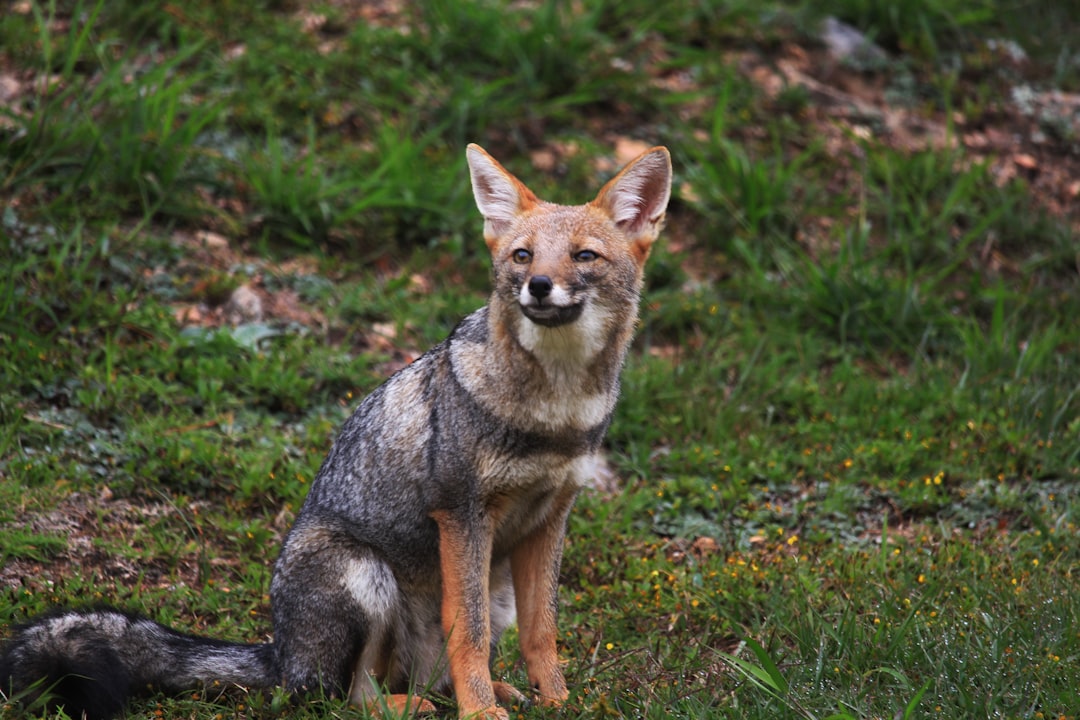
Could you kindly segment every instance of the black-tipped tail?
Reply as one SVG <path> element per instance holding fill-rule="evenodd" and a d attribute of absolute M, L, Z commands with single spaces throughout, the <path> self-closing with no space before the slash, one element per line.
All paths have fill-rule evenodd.
<path fill-rule="evenodd" d="M 89 720 L 107 720 L 120 714 L 130 696 L 149 687 L 171 691 L 194 689 L 214 682 L 264 688 L 276 685 L 278 677 L 272 644 L 242 645 L 183 634 L 148 619 L 109 609 L 85 612 L 61 612 L 39 618 L 17 630 L 0 652 L 0 689 L 9 700 L 28 706 L 63 707 L 70 717 L 84 716 Z"/>

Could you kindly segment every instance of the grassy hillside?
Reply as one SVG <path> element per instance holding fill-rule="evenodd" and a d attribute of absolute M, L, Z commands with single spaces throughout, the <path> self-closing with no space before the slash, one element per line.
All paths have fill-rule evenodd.
<path fill-rule="evenodd" d="M 337 428 L 360 398 L 485 302 L 488 265 L 464 164 L 464 145 L 478 141 L 547 200 L 581 203 L 640 149 L 662 143 L 672 150 L 677 180 L 666 231 L 650 263 L 642 321 L 607 444 L 612 475 L 584 494 L 573 513 L 562 576 L 561 647 L 573 696 L 559 717 L 875 718 L 958 717 L 1076 718 L 1080 702 L 1080 321 L 1080 12 L 1068 3 L 976 0 L 620 2 L 295 2 L 3 2 L 0 31 L 0 632 L 51 606 L 109 602 L 198 633 L 251 642 L 267 638 L 269 567 Z M 157 696 L 131 706 L 132 717 L 361 717 L 364 712 L 327 699 L 292 706 L 284 695 L 211 690 L 178 698 Z M 823 38 L 830 12 L 874 42 L 842 56 Z M 527 687 L 514 636 L 496 659 L 496 676 Z M 515 707 L 512 717 L 555 717 L 551 711 Z"/>

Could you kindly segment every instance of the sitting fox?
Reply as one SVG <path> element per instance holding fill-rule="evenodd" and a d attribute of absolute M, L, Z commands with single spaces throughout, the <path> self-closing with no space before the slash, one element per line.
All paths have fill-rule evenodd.
<path fill-rule="evenodd" d="M 492 257 L 494 290 L 487 305 L 463 319 L 449 337 L 377 388 L 346 422 L 317 475 L 276 562 L 270 589 L 274 635 L 271 643 L 244 645 L 191 636 L 116 610 L 66 611 L 46 615 L 15 631 L 0 654 L 0 692 L 23 696 L 46 690 L 72 717 L 109 718 L 121 713 L 129 695 L 149 687 L 177 692 L 217 682 L 343 697 L 371 707 L 431 710 L 433 705 L 408 693 L 414 687 L 454 693 L 460 717 L 507 718 L 502 705 L 524 697 L 509 685 L 491 681 L 490 661 L 499 636 L 517 617 L 530 686 L 540 704 L 558 705 L 569 696 L 555 647 L 557 583 L 567 517 L 579 489 L 586 482 L 616 405 L 621 367 L 635 327 L 644 265 L 663 222 L 671 188 L 671 159 L 665 147 L 652 148 L 630 163 L 585 206 L 562 206 L 542 201 L 479 146 L 471 144 L 466 151 L 475 201 L 484 220 L 484 237 Z"/>

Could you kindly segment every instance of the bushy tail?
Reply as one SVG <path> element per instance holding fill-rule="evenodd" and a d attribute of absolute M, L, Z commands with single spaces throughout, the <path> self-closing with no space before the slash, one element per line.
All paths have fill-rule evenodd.
<path fill-rule="evenodd" d="M 272 644 L 243 645 L 187 635 L 150 620 L 111 609 L 82 612 L 61 612 L 41 617 L 17 630 L 0 651 L 0 691 L 12 700 L 28 705 L 47 695 L 50 708 L 63 706 L 70 717 L 84 716 L 89 720 L 107 720 L 121 713 L 129 697 L 150 687 L 175 692 L 197 688 L 215 682 L 265 689 L 280 683 Z"/>

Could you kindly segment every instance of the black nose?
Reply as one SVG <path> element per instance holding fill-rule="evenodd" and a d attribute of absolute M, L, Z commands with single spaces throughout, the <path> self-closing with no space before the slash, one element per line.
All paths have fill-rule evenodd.
<path fill-rule="evenodd" d="M 553 288 L 553 283 L 549 276 L 539 275 L 531 278 L 528 284 L 529 293 L 538 300 L 542 300 L 550 294 Z"/>

